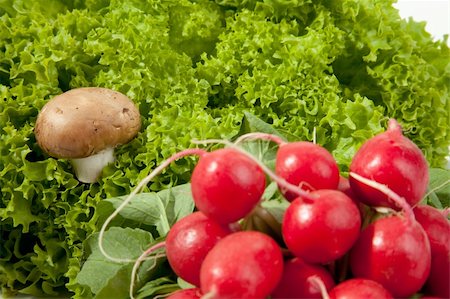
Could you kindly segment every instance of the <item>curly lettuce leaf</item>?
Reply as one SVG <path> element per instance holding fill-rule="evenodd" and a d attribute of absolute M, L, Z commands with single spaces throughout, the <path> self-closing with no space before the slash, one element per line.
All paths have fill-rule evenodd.
<path fill-rule="evenodd" d="M 446 164 L 444 157 L 448 154 L 449 138 L 450 88 L 448 83 L 450 79 L 450 50 L 445 40 L 433 41 L 430 34 L 426 32 L 424 23 L 417 23 L 412 20 L 401 20 L 397 10 L 391 6 L 394 1 L 364 1 L 334 1 L 328 2 L 331 12 L 341 18 L 336 18 L 336 25 L 346 33 L 342 41 L 348 49 L 333 64 L 336 76 L 347 89 L 347 93 L 357 93 L 366 96 L 376 104 L 386 108 L 385 115 L 399 120 L 408 136 L 423 150 L 431 166 L 442 167 Z M 430 108 L 434 113 L 429 114 Z"/>
<path fill-rule="evenodd" d="M 223 138 L 230 139 L 239 133 L 245 113 L 251 113 L 291 140 L 311 140 L 315 127 L 317 142 L 331 151 L 344 172 L 352 155 L 364 140 L 383 130 L 387 117 L 396 117 L 403 126 L 407 135 L 423 149 L 431 166 L 436 167 L 445 163 L 449 142 L 449 51 L 446 41 L 433 41 L 421 23 L 401 20 L 389 1 L 229 0 L 206 1 L 170 0 L 130 1 L 106 0 L 44 1 L 0 0 L 0 247 L 0 284 L 3 292 L 20 292 L 38 296 L 69 292 L 74 297 L 87 298 L 91 291 L 76 280 L 84 259 L 82 243 L 98 229 L 96 214 L 100 203 L 106 199 L 125 195 L 157 165 L 173 153 L 193 146 L 191 139 Z M 64 91 L 81 86 L 103 86 L 123 92 L 136 102 L 144 124 L 138 138 L 116 149 L 117 161 L 104 169 L 102 179 L 97 183 L 89 185 L 79 183 L 74 176 L 69 162 L 48 157 L 37 146 L 33 131 L 38 112 L 48 100 Z M 188 182 L 196 159 L 192 157 L 177 161 L 147 186 L 143 192 L 157 191 Z"/>

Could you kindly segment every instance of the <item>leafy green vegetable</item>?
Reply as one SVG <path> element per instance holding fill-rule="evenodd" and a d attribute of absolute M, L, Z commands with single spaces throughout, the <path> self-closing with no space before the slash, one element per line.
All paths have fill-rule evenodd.
<path fill-rule="evenodd" d="M 425 202 L 440 209 L 444 207 L 450 207 L 450 169 L 430 168 L 430 180 L 427 195 L 425 199 Z"/>
<path fill-rule="evenodd" d="M 248 133 L 257 132 L 271 134 L 281 137 L 283 137 L 283 135 L 274 128 L 274 127 L 258 118 L 258 117 L 248 112 L 244 112 L 244 117 L 241 123 L 241 126 L 237 136 L 241 136 Z"/>
<path fill-rule="evenodd" d="M 96 298 L 128 298 L 133 263 L 116 263 L 109 260 L 100 252 L 98 245 L 98 235 L 95 234 L 87 240 L 84 247 L 87 255 L 89 255 L 76 279 L 79 284 L 87 286 Z M 105 250 L 112 256 L 116 258 L 129 259 L 137 259 L 150 245 L 154 241 L 150 233 L 139 229 L 113 227 L 105 233 L 104 238 Z M 161 264 L 159 260 L 148 260 L 143 263 L 138 274 L 139 281 L 146 280 L 156 274 L 161 274 L 161 270 L 158 269 Z"/>
<path fill-rule="evenodd" d="M 133 227 L 138 227 L 142 225 L 151 226 L 155 226 L 159 236 L 166 236 L 170 228 L 175 222 L 193 212 L 194 208 L 194 204 L 191 193 L 190 184 L 185 184 L 155 193 L 141 193 L 136 195 L 131 201 L 119 214 L 122 218 L 122 221 L 111 224 L 124 226 L 125 220 L 131 221 Z M 118 208 L 125 198 L 125 196 L 114 198 L 108 198 L 99 203 L 97 211 L 99 219 L 99 227 L 103 224 L 106 219 L 112 212 Z"/>
<path fill-rule="evenodd" d="M 131 201 L 120 213 L 120 219 L 112 222 L 110 229 L 105 232 L 104 241 L 106 251 L 112 256 L 123 259 L 136 259 L 154 242 L 154 238 L 150 232 L 154 231 L 154 236 L 165 237 L 171 227 L 176 221 L 193 212 L 194 205 L 191 193 L 190 184 L 183 184 L 157 193 L 151 192 L 137 194 Z M 87 258 L 76 278 L 76 283 L 89 287 L 91 293 L 95 294 L 95 298 L 127 298 L 130 282 L 132 263 L 126 263 L 120 264 L 107 259 L 100 251 L 98 247 L 98 234 L 93 234 L 83 246 Z M 151 297 L 158 294 L 165 294 L 176 290 L 180 287 L 167 277 L 154 276 L 155 272 L 162 276 L 161 271 L 154 270 L 150 271 L 143 269 L 154 269 L 154 261 L 150 260 L 143 263 L 140 268 L 142 273 L 138 274 L 140 284 L 146 283 L 139 289 L 137 298 Z M 108 198 L 99 203 L 97 211 L 98 225 L 101 226 L 106 218 L 120 205 L 125 198 L 124 196 L 115 198 Z M 165 274 L 172 274 L 166 266 Z M 100 268 L 102 273 L 97 275 Z"/>
<path fill-rule="evenodd" d="M 181 288 L 182 289 L 195 288 L 195 286 L 185 281 L 179 277 L 177 279 L 177 283 Z"/>
<path fill-rule="evenodd" d="M 401 20 L 391 1 L 371 0 L 317 1 L 303 0 L 210 0 L 151 0 L 147 1 L 89 0 L 64 1 L 60 0 L 0 0 L 0 284 L 3 294 L 10 295 L 18 292 L 38 296 L 68 294 L 76 298 L 85 298 L 92 291 L 85 285 L 79 284 L 77 278 L 84 259 L 83 242 L 97 230 L 101 214 L 100 207 L 111 210 L 115 199 L 125 195 L 158 164 L 175 152 L 193 146 L 191 139 L 234 138 L 242 128 L 267 130 L 259 119 L 290 140 L 312 140 L 313 128 L 317 131 L 317 142 L 331 151 L 344 172 L 354 153 L 364 140 L 383 130 L 387 117 L 395 117 L 401 122 L 407 134 L 425 152 L 431 167 L 443 167 L 449 144 L 449 106 L 450 52 L 445 40 L 433 41 L 422 23 Z M 135 102 L 142 116 L 143 126 L 138 138 L 117 149 L 117 161 L 104 169 L 102 178 L 97 184 L 81 184 L 74 178 L 70 162 L 47 157 L 36 144 L 33 129 L 38 112 L 50 98 L 67 90 L 83 86 L 103 86 L 123 92 Z M 185 158 L 174 163 L 142 192 L 158 191 L 188 182 L 195 158 Z M 147 229 L 157 235 L 167 230 L 160 220 L 159 232 L 151 225 L 122 217 L 114 222 Z M 249 145 L 262 152 L 264 144 Z M 127 216 L 143 216 L 135 211 Z"/>
<path fill-rule="evenodd" d="M 168 294 L 180 289 L 177 283 L 174 282 L 174 281 L 167 277 L 163 277 L 150 281 L 141 288 L 138 292 L 136 299 L 150 298 L 154 298 L 158 295 Z"/>
<path fill-rule="evenodd" d="M 264 164 L 273 170 L 274 170 L 275 166 L 276 153 L 278 148 L 278 144 L 272 144 L 269 142 L 261 140 L 256 140 L 254 141 L 245 141 L 239 144 L 240 147 L 252 155 Z M 284 136 L 275 129 L 270 124 L 266 123 L 257 117 L 245 111 L 242 121 L 240 129 L 238 133 L 234 138 L 244 135 L 248 133 L 256 133 L 254 132 L 272 134 L 280 137 L 284 139 Z"/>

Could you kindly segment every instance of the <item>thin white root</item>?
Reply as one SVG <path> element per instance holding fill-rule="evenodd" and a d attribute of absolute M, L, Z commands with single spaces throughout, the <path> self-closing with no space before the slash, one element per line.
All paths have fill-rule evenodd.
<path fill-rule="evenodd" d="M 226 140 L 216 139 L 208 139 L 206 140 L 193 140 L 192 142 L 195 144 L 209 144 L 214 143 L 219 144 L 223 144 L 243 154 L 249 158 L 253 161 L 273 180 L 280 186 L 284 188 L 289 191 L 293 192 L 299 196 L 309 199 L 313 200 L 312 195 L 308 192 L 300 188 L 299 187 L 288 182 L 283 178 L 282 178 L 277 175 L 270 169 L 260 161 L 252 155 L 235 144 Z"/>
<path fill-rule="evenodd" d="M 215 288 L 213 286 L 213 289 L 209 292 L 201 296 L 201 299 L 210 299 L 214 298 L 217 294 L 217 292 Z"/>
<path fill-rule="evenodd" d="M 324 283 L 320 277 L 316 275 L 312 276 L 307 279 L 308 281 L 309 282 L 317 287 L 320 291 L 322 298 L 323 299 L 330 299 L 328 292 Z"/>
<path fill-rule="evenodd" d="M 180 158 L 190 155 L 196 155 L 201 156 L 207 151 L 197 148 L 193 148 L 182 151 L 175 154 L 163 162 L 156 168 L 136 186 L 136 187 L 126 198 L 120 205 L 106 220 L 102 226 L 99 232 L 98 246 L 101 253 L 108 259 L 115 262 L 120 263 L 125 263 L 134 262 L 134 260 L 128 259 L 117 258 L 110 255 L 105 251 L 103 242 L 106 229 L 110 223 L 120 212 L 135 196 L 141 189 L 145 186 L 157 175 L 174 161 Z"/>
<path fill-rule="evenodd" d="M 443 182 L 443 183 L 437 186 L 430 190 L 425 194 L 424 198 L 428 197 L 430 194 L 445 187 L 450 184 L 450 179 Z"/>
<path fill-rule="evenodd" d="M 312 142 L 313 144 L 317 144 L 317 130 L 315 126 L 313 129 L 313 137 Z"/>
<path fill-rule="evenodd" d="M 157 299 L 166 298 L 170 296 L 170 295 L 174 293 L 169 293 L 167 294 L 161 294 L 154 297 L 153 298 L 153 299 Z M 131 299 L 133 299 L 132 297 Z"/>
<path fill-rule="evenodd" d="M 412 221 L 414 221 L 415 217 L 411 207 L 407 201 L 392 190 L 387 186 L 385 185 L 364 177 L 354 172 L 350 172 L 349 175 L 350 176 L 366 185 L 375 189 L 381 192 L 387 196 L 404 212 L 406 217 Z"/>
<path fill-rule="evenodd" d="M 283 139 L 278 136 L 272 134 L 262 133 L 249 133 L 242 135 L 235 140 L 234 144 L 238 145 L 239 144 L 245 141 L 262 140 L 270 141 L 275 143 L 280 146 L 286 143 Z"/>
<path fill-rule="evenodd" d="M 148 255 L 149 255 L 160 249 L 165 247 L 165 242 L 161 242 L 151 247 L 147 250 L 141 254 L 135 262 L 132 269 L 129 293 L 131 299 L 134 299 L 134 286 L 136 282 L 137 274 L 137 272 L 141 263 L 145 260 L 149 259 Z M 156 265 L 156 261 L 159 257 L 163 257 L 166 255 L 164 254 L 161 254 L 150 257 L 154 259 L 154 262 L 150 269 L 154 267 Z"/>

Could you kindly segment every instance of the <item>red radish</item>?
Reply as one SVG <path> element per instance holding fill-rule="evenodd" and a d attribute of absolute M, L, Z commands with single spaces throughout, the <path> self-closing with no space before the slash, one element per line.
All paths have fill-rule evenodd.
<path fill-rule="evenodd" d="M 187 149 L 176 153 L 164 161 L 157 167 L 138 184 L 135 189 L 131 192 L 114 212 L 106 219 L 101 228 L 99 232 L 98 242 L 98 246 L 101 253 L 109 260 L 114 261 L 118 263 L 129 262 L 133 262 L 134 260 L 118 258 L 111 255 L 105 251 L 103 244 L 104 238 L 104 234 L 108 226 L 111 222 L 130 202 L 134 197 L 143 188 L 156 176 L 173 162 L 177 160 L 186 156 L 192 155 L 196 155 L 200 157 L 204 156 L 207 152 L 202 149 L 195 148 L 191 149 Z M 142 254 L 142 255 L 139 259 L 135 261 L 135 268 L 136 268 L 145 256 L 152 252 L 153 248 L 151 248 Z M 130 287 L 131 298 L 133 293 L 132 294 L 133 282 Z"/>
<path fill-rule="evenodd" d="M 275 170 L 276 174 L 284 179 L 288 182 L 294 185 L 300 186 L 306 190 L 329 189 L 337 189 L 339 181 L 339 171 L 337 163 L 331 154 L 325 148 L 311 142 L 301 141 L 300 142 L 286 143 L 281 144 L 277 153 Z M 286 199 L 290 201 L 294 200 L 298 196 L 295 192 L 288 191 L 281 187 L 280 189 Z"/>
<path fill-rule="evenodd" d="M 206 255 L 220 239 L 231 233 L 230 229 L 223 227 L 210 218 L 205 215 L 201 212 L 194 212 L 175 223 L 170 230 L 168 234 L 165 242 L 167 259 L 173 271 L 180 277 L 186 281 L 196 286 L 200 286 L 200 267 Z"/>
<path fill-rule="evenodd" d="M 345 194 L 337 190 L 318 190 L 310 192 L 308 197 L 301 196 L 294 200 L 286 210 L 283 220 L 282 227 L 282 233 L 287 247 L 296 256 L 301 258 L 307 262 L 314 263 L 327 263 L 335 260 L 341 257 L 350 249 L 357 239 L 359 235 L 361 226 L 361 218 L 359 210 L 355 203 Z"/>
<path fill-rule="evenodd" d="M 429 242 L 424 230 L 415 220 L 396 215 L 392 215 L 377 220 L 364 229 L 352 250 L 350 256 L 350 264 L 352 272 L 355 277 L 371 279 L 376 281 L 383 285 L 393 296 L 405 298 L 412 295 L 421 289 L 425 282 L 430 271 L 431 255 Z"/>
<path fill-rule="evenodd" d="M 155 254 L 154 259 L 162 256 L 154 253 L 165 246 L 165 242 L 159 243 L 153 246 L 142 253 L 137 260 L 119 258 L 112 256 L 107 252 L 105 250 L 103 245 L 104 239 L 104 234 L 108 226 L 111 222 L 130 202 L 142 188 L 146 185 L 157 175 L 172 163 L 172 162 L 189 155 L 196 155 L 202 158 L 207 152 L 202 149 L 194 148 L 192 149 L 187 149 L 174 154 L 164 161 L 140 182 L 136 187 L 125 199 L 119 206 L 104 222 L 99 232 L 98 243 L 99 251 L 108 259 L 119 263 L 128 262 L 134 262 L 131 274 L 131 280 L 129 290 L 130 298 L 134 298 L 134 286 L 136 278 L 136 274 L 140 264 L 149 254 Z"/>
<path fill-rule="evenodd" d="M 350 266 L 355 277 L 372 279 L 382 284 L 394 297 L 409 297 L 422 288 L 429 274 L 431 265 L 431 253 L 429 240 L 423 228 L 416 220 L 412 209 L 404 198 L 400 196 L 384 185 L 350 172 L 350 177 L 386 195 L 397 206 L 401 208 L 404 215 L 394 215 L 376 220 L 364 229 L 350 254 Z"/>
<path fill-rule="evenodd" d="M 352 199 L 353 201 L 358 202 L 359 202 L 356 198 L 356 196 L 352 190 L 350 184 L 349 179 L 345 177 L 341 176 L 340 177 L 338 187 L 337 189 L 342 192 L 344 193 Z"/>
<path fill-rule="evenodd" d="M 166 299 L 200 299 L 201 297 L 201 292 L 199 288 L 191 288 L 189 289 L 185 289 L 179 290 L 171 294 L 170 296 L 166 297 Z"/>
<path fill-rule="evenodd" d="M 334 287 L 329 293 L 329 299 L 360 299 L 362 298 L 367 299 L 393 299 L 393 296 L 380 284 L 372 280 L 354 278 L 343 282 Z"/>
<path fill-rule="evenodd" d="M 210 217 L 223 224 L 228 224 L 239 220 L 247 215 L 259 202 L 266 186 L 266 182 L 265 175 L 259 165 L 243 154 L 233 149 L 226 148 L 214 151 L 203 155 L 194 169 L 191 178 L 192 192 L 195 203 L 198 209 Z"/>
<path fill-rule="evenodd" d="M 350 171 L 364 177 L 368 178 L 379 183 L 384 184 L 401 197 L 405 198 L 409 205 L 414 206 L 422 199 L 426 192 L 429 179 L 429 175 L 427 162 L 421 150 L 410 140 L 402 135 L 402 131 L 400 126 L 394 119 L 390 119 L 387 131 L 380 134 L 366 141 L 357 152 L 353 158 L 350 167 Z M 399 207 L 394 204 L 385 194 L 351 177 L 350 178 L 350 184 L 352 189 L 357 195 L 359 199 L 368 205 L 373 206 L 384 206 L 399 210 Z"/>
<path fill-rule="evenodd" d="M 450 225 L 448 219 L 436 208 L 426 205 L 418 205 L 413 210 L 417 221 L 419 222 L 424 229 L 430 242 L 431 254 L 431 267 L 430 274 L 426 283 L 425 288 L 428 294 L 438 296 L 445 298 L 450 298 Z"/>
<path fill-rule="evenodd" d="M 269 177 L 277 183 L 280 188 L 298 196 L 302 196 L 306 195 L 310 192 L 305 190 L 300 187 L 308 183 L 302 182 L 299 187 L 288 182 L 283 178 L 274 173 L 273 171 L 256 158 L 249 153 L 244 150 L 237 145 L 240 142 L 247 139 L 264 139 L 276 142 L 281 145 L 284 143 L 281 139 L 276 136 L 270 134 L 258 133 L 250 133 L 242 136 L 234 143 L 224 140 L 217 139 L 213 139 L 198 141 L 193 141 L 194 143 L 199 144 L 217 143 L 225 145 L 246 157 L 262 170 Z"/>
<path fill-rule="evenodd" d="M 274 289 L 280 280 L 283 270 L 283 258 L 281 250 L 275 241 L 265 234 L 255 231 L 241 231 L 229 235 L 219 241 L 206 257 L 201 268 L 200 278 L 201 280 L 201 289 L 206 298 L 234 299 L 235 298 L 250 298 L 255 299 L 267 297 Z"/>
<path fill-rule="evenodd" d="M 311 277 L 318 277 L 324 284 L 327 291 L 334 287 L 334 282 L 330 273 L 323 267 L 319 265 L 308 264 L 298 258 L 287 260 L 284 265 L 283 275 L 275 290 L 271 293 L 271 298 L 275 299 L 288 298 L 322 298 L 321 290 L 313 283 L 308 279 Z"/>
<path fill-rule="evenodd" d="M 367 213 L 367 209 L 368 207 L 361 202 L 358 198 L 356 194 L 352 191 L 350 184 L 349 179 L 341 175 L 340 178 L 338 186 L 338 190 L 344 193 L 350 198 L 353 200 L 353 201 L 358 207 L 362 216 L 364 219 Z"/>

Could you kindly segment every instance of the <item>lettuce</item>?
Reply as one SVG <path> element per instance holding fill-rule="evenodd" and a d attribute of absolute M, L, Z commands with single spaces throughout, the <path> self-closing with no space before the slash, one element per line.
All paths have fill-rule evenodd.
<path fill-rule="evenodd" d="M 389 117 L 395 117 L 401 122 L 408 137 L 418 144 L 425 153 L 431 167 L 444 166 L 449 144 L 449 110 L 450 53 L 446 40 L 434 41 L 421 23 L 401 20 L 391 1 L 384 1 L 232 0 L 166 0 L 132 1 L 102 0 L 48 1 L 0 0 L 0 284 L 4 295 L 14 294 L 87 296 L 88 291 L 76 278 L 84 261 L 83 242 L 98 230 L 99 204 L 106 199 L 125 195 L 159 163 L 175 152 L 193 146 L 191 139 L 231 138 L 239 132 L 244 115 L 256 115 L 290 140 L 311 140 L 315 128 L 317 141 L 331 151 L 344 172 L 353 154 L 364 140 L 383 130 Z M 89 185 L 79 183 L 74 177 L 69 161 L 53 159 L 44 154 L 36 144 L 33 129 L 38 112 L 50 98 L 67 90 L 83 86 L 103 86 L 123 92 L 136 102 L 142 116 L 143 124 L 139 137 L 117 149 L 117 161 L 104 169 L 102 179 L 97 183 Z M 156 191 L 188 182 L 195 158 L 187 158 L 174 163 L 150 184 L 145 191 Z"/>

